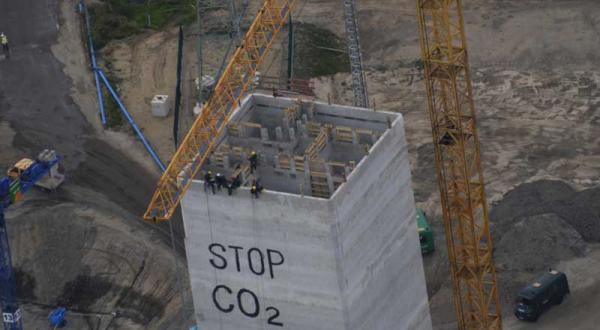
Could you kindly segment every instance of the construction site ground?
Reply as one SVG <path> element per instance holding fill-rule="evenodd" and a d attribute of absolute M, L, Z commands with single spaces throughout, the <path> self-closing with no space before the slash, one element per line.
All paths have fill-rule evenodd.
<path fill-rule="evenodd" d="M 0 61 L 0 167 L 7 168 L 21 158 L 35 156 L 43 148 L 55 148 L 64 158 L 60 165 L 68 180 L 56 191 L 48 194 L 34 190 L 26 196 L 25 201 L 10 209 L 6 214 L 14 264 L 17 276 L 17 289 L 23 309 L 24 326 L 28 329 L 43 329 L 48 327 L 47 314 L 59 305 L 67 308 L 67 329 L 154 329 L 183 328 L 194 323 L 187 311 L 182 323 L 180 298 L 175 279 L 175 257 L 184 261 L 184 251 L 179 244 L 177 257 L 171 251 L 168 226 L 145 223 L 139 220 L 159 174 L 132 135 L 105 131 L 100 129 L 88 59 L 83 43 L 75 1 L 0 1 L 1 27 L 11 41 L 11 58 Z M 180 218 L 174 224 L 177 240 L 181 243 L 182 231 Z"/>
<path fill-rule="evenodd" d="M 517 1 L 464 0 L 465 19 L 486 182 L 505 329 L 593 329 L 600 321 L 600 280 L 596 274 L 600 268 L 599 135 L 600 33 L 599 3 L 593 0 Z M 27 326 L 43 325 L 49 309 L 62 303 L 73 311 L 68 329 L 95 329 L 98 324 L 129 328 L 180 328 L 180 305 L 167 226 L 142 223 L 140 218 L 159 173 L 129 129 L 103 130 L 99 124 L 93 86 L 74 0 L 54 2 L 0 0 L 0 12 L 11 13 L 0 26 L 12 41 L 13 58 L 0 61 L 0 165 L 5 168 L 23 156 L 31 156 L 44 147 L 53 147 L 66 157 L 62 164 L 68 178 L 64 186 L 50 195 L 35 192 L 8 214 L 9 228 Z M 414 0 L 359 0 L 360 29 L 370 99 L 376 110 L 399 111 L 405 116 L 416 204 L 424 208 L 435 230 L 437 251 L 424 258 L 434 329 L 456 329 L 429 124 L 423 81 L 415 65 L 419 52 Z M 149 31 L 123 41 L 112 42 L 101 51 L 102 66 L 110 62 L 111 74 L 120 80 L 119 89 L 126 104 L 165 162 L 173 152 L 172 116 L 160 120 L 150 116 L 149 101 L 154 94 L 173 94 L 175 82 L 176 26 L 160 31 Z M 572 292 L 561 306 L 554 307 L 535 323 L 518 322 L 512 314 L 512 304 L 520 288 L 550 267 L 566 271 Z M 344 37 L 341 1 L 327 0 L 301 0 L 295 20 L 310 23 Z M 204 50 L 208 74 L 216 72 L 227 44 L 227 10 L 213 12 Z M 317 98 L 343 104 L 352 103 L 351 81 L 347 72 L 314 78 Z M 185 119 L 182 130 L 189 126 L 195 71 L 192 26 L 186 29 L 184 100 Z M 266 65 L 265 73 L 281 73 L 281 49 Z M 261 1 L 252 0 L 245 24 L 252 18 Z M 179 217 L 173 222 L 179 243 L 182 236 Z M 111 312 L 120 312 L 113 322 Z M 183 250 L 177 256 L 183 264 Z"/>

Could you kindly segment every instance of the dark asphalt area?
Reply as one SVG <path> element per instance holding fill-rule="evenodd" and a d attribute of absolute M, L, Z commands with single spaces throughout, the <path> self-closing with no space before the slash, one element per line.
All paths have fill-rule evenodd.
<path fill-rule="evenodd" d="M 11 59 L 0 59 L 0 120 L 9 122 L 10 126 L 16 133 L 13 146 L 24 156 L 33 156 L 45 148 L 52 148 L 65 157 L 61 164 L 67 176 L 67 185 L 78 185 L 101 193 L 140 219 L 153 192 L 159 172 L 151 173 L 130 159 L 128 155 L 96 137 L 93 127 L 88 122 L 70 96 L 71 82 L 62 70 L 63 66 L 52 54 L 50 48 L 57 40 L 58 7 L 56 0 L 0 0 L 0 29 L 8 36 L 11 50 Z M 182 238 L 181 219 L 175 219 L 174 228 L 177 237 Z M 166 224 L 158 224 L 161 233 L 165 234 L 169 228 Z M 4 169 L 12 164 L 0 164 Z"/>

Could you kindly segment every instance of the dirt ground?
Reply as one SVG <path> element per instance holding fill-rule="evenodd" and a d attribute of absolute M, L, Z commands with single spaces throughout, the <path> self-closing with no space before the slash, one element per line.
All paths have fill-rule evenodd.
<path fill-rule="evenodd" d="M 600 241 L 596 230 L 600 224 L 600 214 L 594 203 L 600 181 L 600 116 L 598 112 L 600 75 L 599 69 L 600 19 L 594 14 L 600 7 L 600 3 L 593 0 L 505 1 L 470 0 L 463 1 L 483 159 L 502 297 L 506 329 L 593 329 L 599 320 L 596 310 L 600 305 L 600 280 L 594 275 L 600 268 Z M 409 142 L 415 199 L 432 219 L 438 251 L 424 258 L 434 329 L 455 329 L 437 186 L 435 177 L 429 120 L 426 115 L 424 83 L 413 65 L 419 54 L 414 0 L 359 0 L 361 39 L 367 70 L 366 74 L 371 103 L 376 110 L 396 111 L 405 115 L 407 138 Z M 171 118 L 156 119 L 149 116 L 149 99 L 158 92 L 173 95 L 175 58 L 175 29 L 158 33 L 151 33 L 113 44 L 103 51 L 103 56 L 110 59 L 117 75 L 124 80 L 121 86 L 127 105 L 165 159 L 172 153 Z M 550 266 L 566 271 L 571 281 L 572 295 L 560 306 L 552 309 L 535 324 L 517 322 L 512 315 L 511 304 L 519 288 Z M 294 19 L 328 29 L 343 37 L 343 20 L 340 1 L 326 0 L 301 0 Z M 349 75 L 342 73 L 315 79 L 315 91 L 319 99 L 345 104 L 353 102 Z M 229 38 L 215 27 L 207 37 L 205 49 L 206 71 L 211 74 L 216 71 Z M 186 37 L 186 86 L 184 92 L 191 96 L 194 65 L 193 30 L 187 30 Z M 266 72 L 276 72 L 282 61 L 275 56 L 267 64 Z M 218 26 L 228 16 L 221 11 L 209 20 Z M 194 101 L 187 100 L 183 107 L 189 116 Z M 251 1 L 250 18 L 260 1 Z M 527 263 L 528 258 L 536 258 L 535 262 Z"/>
<path fill-rule="evenodd" d="M 93 85 L 84 47 L 81 43 L 80 21 L 75 11 L 77 1 L 0 1 L 1 29 L 11 37 L 11 59 L 0 59 L 0 168 L 4 169 L 22 157 L 31 157 L 45 147 L 55 148 L 63 157 L 61 168 L 67 179 L 57 191 L 45 193 L 32 188 L 21 203 L 10 208 L 6 215 L 19 296 L 23 313 L 24 327 L 30 329 L 48 329 L 47 315 L 54 307 L 63 306 L 68 309 L 66 329 L 179 329 L 193 324 L 189 305 L 183 308 L 175 276 L 175 259 L 184 264 L 185 256 L 181 246 L 176 246 L 178 254 L 171 251 L 168 226 L 145 223 L 139 219 L 159 174 L 134 137 L 120 132 L 102 132 L 99 125 Z M 173 222 L 178 242 L 182 237 L 180 218 Z M 189 288 L 184 285 L 184 292 L 189 294 Z"/>

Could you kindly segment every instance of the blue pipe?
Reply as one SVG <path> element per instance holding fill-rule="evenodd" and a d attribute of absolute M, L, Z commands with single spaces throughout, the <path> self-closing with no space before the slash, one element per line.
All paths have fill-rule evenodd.
<path fill-rule="evenodd" d="M 110 84 L 104 73 L 101 69 L 97 69 L 96 71 L 100 79 L 101 79 L 111 95 L 134 130 L 155 162 L 163 173 L 166 168 L 165 166 L 150 144 L 146 139 L 144 135 L 136 124 L 128 111 L 115 91 Z"/>
<path fill-rule="evenodd" d="M 101 91 L 101 87 L 97 71 L 98 70 L 95 51 L 92 37 L 90 24 L 89 13 L 83 1 L 80 1 L 79 6 L 79 10 L 83 12 L 85 16 L 86 29 L 88 36 L 88 43 L 92 67 L 94 74 L 97 95 L 98 99 L 100 115 L 102 124 L 106 126 L 106 116 L 105 112 L 103 96 Z"/>
<path fill-rule="evenodd" d="M 98 68 L 94 69 L 94 75 L 96 87 L 97 96 L 99 105 L 101 121 L 104 126 L 106 125 L 106 116 L 105 112 L 103 96 L 101 91 L 101 87 L 98 74 L 96 69 Z"/>

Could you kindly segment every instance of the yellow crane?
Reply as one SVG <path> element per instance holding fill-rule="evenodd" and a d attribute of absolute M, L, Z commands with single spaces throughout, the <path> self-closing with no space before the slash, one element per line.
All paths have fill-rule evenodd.
<path fill-rule="evenodd" d="M 215 146 L 216 138 L 222 133 L 231 114 L 253 82 L 257 70 L 266 57 L 274 40 L 286 21 L 295 4 L 296 0 L 265 0 L 255 19 L 216 85 L 212 95 L 205 105 L 201 115 L 196 119 L 158 182 L 158 186 L 144 215 L 144 220 L 165 221 L 170 219 L 190 185 L 192 180 L 205 162 Z"/>
<path fill-rule="evenodd" d="M 461 0 L 417 0 L 417 8 L 424 73 L 428 98 L 428 110 L 431 120 L 437 172 L 454 292 L 454 302 L 459 329 L 501 329 L 501 313 L 492 252 L 492 247 L 476 123 L 461 6 Z M 295 0 L 265 0 L 261 9 L 219 80 L 201 115 L 197 118 L 160 179 L 150 204 L 144 215 L 145 220 L 162 221 L 170 219 L 192 180 L 213 150 L 216 139 L 223 130 L 229 117 L 251 84 L 259 66 L 264 60 L 275 38 L 295 6 Z"/>
<path fill-rule="evenodd" d="M 417 0 L 417 8 L 421 48 L 428 102 L 428 112 L 431 120 L 437 174 L 454 294 L 454 303 L 459 329 L 501 329 L 501 314 L 498 290 L 492 252 L 492 245 L 480 153 L 480 144 L 478 136 L 462 11 L 461 0 Z"/>

